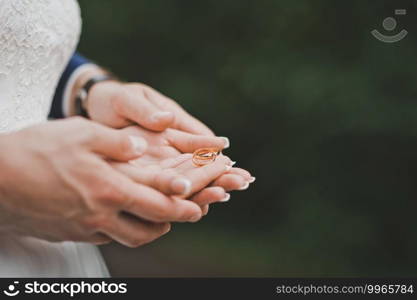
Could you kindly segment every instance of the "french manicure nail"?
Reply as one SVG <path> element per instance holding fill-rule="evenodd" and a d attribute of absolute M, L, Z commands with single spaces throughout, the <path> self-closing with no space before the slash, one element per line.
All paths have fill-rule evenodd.
<path fill-rule="evenodd" d="M 219 137 L 222 138 L 224 140 L 225 146 L 224 144 L 224 149 L 226 149 L 230 147 L 230 142 L 228 138 L 226 137 Z"/>
<path fill-rule="evenodd" d="M 232 161 L 230 165 L 233 166 L 236 164 L 236 161 Z"/>
<path fill-rule="evenodd" d="M 178 178 L 180 179 L 176 179 L 172 182 L 172 186 L 174 190 L 182 195 L 186 195 L 190 193 L 191 191 L 191 185 L 192 185 L 190 180 L 183 178 Z"/>
<path fill-rule="evenodd" d="M 172 112 L 164 111 L 160 112 L 158 112 L 154 113 L 151 117 L 151 120 L 154 122 L 158 122 L 160 119 L 165 118 L 169 116 L 172 116 L 173 114 Z"/>
<path fill-rule="evenodd" d="M 133 147 L 136 154 L 140 155 L 144 153 L 146 151 L 147 147 L 147 143 L 143 138 L 135 136 L 129 136 L 130 141 Z"/>
<path fill-rule="evenodd" d="M 249 182 L 246 182 L 242 187 L 238 189 L 238 190 L 242 191 L 248 189 L 248 188 L 250 184 Z"/>
<path fill-rule="evenodd" d="M 170 224 L 169 226 L 167 226 L 163 232 L 163 234 L 164 234 L 168 233 L 171 229 L 171 228 Z"/>
<path fill-rule="evenodd" d="M 224 198 L 218 202 L 228 202 L 230 200 L 231 196 L 229 193 L 226 193 Z"/>
<path fill-rule="evenodd" d="M 255 182 L 256 178 L 257 177 L 252 177 L 247 181 L 250 183 L 251 183 Z"/>

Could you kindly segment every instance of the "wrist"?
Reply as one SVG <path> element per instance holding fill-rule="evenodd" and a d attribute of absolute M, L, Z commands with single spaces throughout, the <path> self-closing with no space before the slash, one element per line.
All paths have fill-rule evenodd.
<path fill-rule="evenodd" d="M 75 101 L 75 110 L 76 114 L 90 119 L 92 113 L 93 113 L 101 108 L 103 99 L 99 102 L 95 101 L 95 104 L 91 103 L 92 99 L 96 98 L 91 95 L 93 91 L 91 90 L 106 84 L 104 83 L 116 84 L 118 83 L 111 74 L 102 74 L 98 75 L 91 76 L 79 89 Z"/>
<path fill-rule="evenodd" d="M 76 99 L 79 92 L 82 88 L 89 80 L 95 76 L 99 76 L 107 74 L 107 72 L 101 68 L 96 65 L 92 64 L 88 64 L 81 66 L 76 70 L 68 81 L 67 87 L 65 91 L 63 100 L 64 104 L 64 116 L 72 116 L 76 115 Z"/>

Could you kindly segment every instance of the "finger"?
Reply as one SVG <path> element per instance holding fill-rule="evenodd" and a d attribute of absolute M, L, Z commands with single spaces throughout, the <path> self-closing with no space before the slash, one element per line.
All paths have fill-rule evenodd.
<path fill-rule="evenodd" d="M 109 237 L 106 235 L 102 233 L 96 233 L 87 241 L 85 241 L 93 244 L 96 245 L 103 245 L 111 243 L 113 240 Z"/>
<path fill-rule="evenodd" d="M 248 188 L 249 186 L 249 182 L 244 178 L 240 175 L 232 174 L 224 174 L 215 180 L 211 185 L 214 186 L 222 187 L 223 189 L 227 191 L 240 190 L 244 190 Z"/>
<path fill-rule="evenodd" d="M 109 221 L 106 226 L 102 229 L 104 233 L 110 237 L 114 240 L 126 246 L 131 247 L 138 247 L 154 240 L 169 232 L 170 228 L 170 223 L 156 223 L 144 222 L 137 218 L 127 214 L 119 214 Z"/>
<path fill-rule="evenodd" d="M 121 161 L 128 161 L 137 158 L 145 153 L 148 145 L 145 139 L 141 137 L 128 135 L 128 134 L 121 131 L 109 128 L 99 124 L 94 124 L 89 127 L 91 132 L 86 135 L 87 142 L 86 143 L 89 149 L 108 158 Z"/>
<path fill-rule="evenodd" d="M 133 180 L 138 183 L 152 187 L 167 195 L 182 195 L 187 196 L 197 191 L 206 186 L 213 181 L 218 183 L 211 186 L 217 186 L 224 187 L 229 190 L 246 189 L 250 184 L 239 175 L 228 175 L 223 173 L 230 167 L 228 164 L 229 160 L 224 157 L 220 157 L 225 161 L 223 163 L 220 161 L 213 165 L 212 164 L 198 168 L 192 165 L 189 160 L 183 163 L 186 166 L 180 166 L 187 169 L 180 175 L 175 169 L 143 168 L 125 163 L 112 163 L 112 166 L 119 171 L 128 176 Z M 180 157 L 184 158 L 185 154 Z M 219 175 L 220 177 L 216 180 Z"/>
<path fill-rule="evenodd" d="M 200 148 L 213 148 L 221 150 L 229 147 L 231 142 L 225 137 L 207 136 L 191 134 L 189 133 L 173 129 L 167 129 L 166 133 L 166 137 L 169 143 L 174 147 L 181 152 L 185 153 L 186 152 L 191 153 Z"/>
<path fill-rule="evenodd" d="M 192 201 L 201 206 L 202 206 L 217 202 L 227 202 L 230 198 L 230 194 L 226 193 L 224 189 L 220 187 L 210 187 L 204 189 L 196 194 L 191 198 Z"/>
<path fill-rule="evenodd" d="M 142 218 L 149 221 L 160 222 L 196 222 L 201 218 L 202 214 L 200 207 L 191 201 L 172 196 L 173 197 L 168 197 L 153 188 L 143 185 L 135 183 L 132 180 L 131 184 L 125 184 L 121 189 L 128 201 L 121 210 Z"/>
<path fill-rule="evenodd" d="M 190 180 L 179 174 L 172 169 L 150 168 L 145 168 L 132 165 L 134 164 L 124 163 L 112 163 L 113 167 L 120 172 L 126 175 L 134 181 L 150 187 L 154 188 L 167 195 L 185 195 L 190 193 L 192 184 Z"/>
<path fill-rule="evenodd" d="M 161 162 L 161 168 L 165 169 L 166 168 L 175 168 L 188 160 L 192 159 L 192 154 L 188 153 L 184 153 L 186 154 L 181 154 L 172 158 L 170 158 L 166 159 Z"/>
<path fill-rule="evenodd" d="M 200 208 L 202 209 L 203 216 L 206 216 L 208 214 L 209 210 L 209 205 L 204 205 Z"/>
<path fill-rule="evenodd" d="M 137 88 L 127 85 L 120 93 L 115 100 L 115 108 L 118 114 L 138 124 L 147 129 L 155 131 L 162 131 L 164 130 L 173 124 L 175 117 L 172 112 L 162 110 L 158 107 L 148 100 L 142 88 Z"/>
<path fill-rule="evenodd" d="M 204 166 L 196 167 L 191 160 L 185 162 L 176 168 L 179 170 L 182 169 L 181 173 L 192 182 L 191 193 L 194 193 L 202 189 L 208 185 L 220 176 L 231 169 L 231 160 L 227 157 L 222 155 L 217 157 L 217 158 L 214 162 Z"/>
<path fill-rule="evenodd" d="M 251 183 L 255 181 L 255 177 L 251 177 L 253 176 L 247 171 L 243 169 L 234 167 L 229 171 L 228 172 L 229 174 L 233 174 L 242 176 L 245 180 Z"/>

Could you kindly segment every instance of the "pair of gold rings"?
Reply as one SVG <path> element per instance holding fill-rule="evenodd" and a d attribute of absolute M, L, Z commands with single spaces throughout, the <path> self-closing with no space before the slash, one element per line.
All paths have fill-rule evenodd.
<path fill-rule="evenodd" d="M 215 148 L 202 148 L 197 150 L 193 153 L 193 155 L 192 160 L 194 164 L 195 165 L 200 167 L 206 165 L 215 161 L 217 157 L 221 152 L 219 149 Z"/>

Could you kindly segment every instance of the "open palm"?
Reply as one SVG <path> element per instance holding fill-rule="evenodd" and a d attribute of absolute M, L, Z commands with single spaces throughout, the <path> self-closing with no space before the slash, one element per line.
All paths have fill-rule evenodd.
<path fill-rule="evenodd" d="M 137 182 L 151 186 L 166 194 L 173 195 L 192 200 L 201 206 L 206 213 L 209 203 L 226 201 L 231 197 L 226 191 L 247 189 L 253 177 L 246 171 L 239 168 L 232 168 L 233 162 L 227 157 L 221 154 L 213 163 L 200 167 L 195 166 L 192 162 L 192 152 L 200 148 L 215 148 L 222 150 L 225 146 L 225 140 L 219 137 L 211 136 L 196 135 L 173 129 L 168 129 L 162 132 L 152 132 L 137 126 L 132 126 L 122 129 L 132 135 L 142 136 L 148 143 L 148 151 L 140 158 L 130 162 L 130 164 L 122 163 L 115 163 L 114 166 L 120 171 L 124 173 Z"/>

